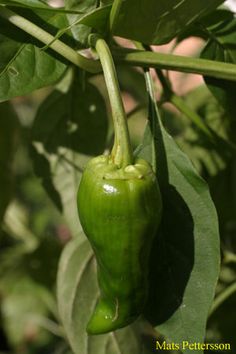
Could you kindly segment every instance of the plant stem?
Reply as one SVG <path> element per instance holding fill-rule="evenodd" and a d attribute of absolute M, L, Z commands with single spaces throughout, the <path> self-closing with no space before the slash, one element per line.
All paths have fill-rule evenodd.
<path fill-rule="evenodd" d="M 222 292 L 218 295 L 213 303 L 211 310 L 209 314 L 210 317 L 226 299 L 227 300 L 232 294 L 236 292 L 236 282 L 235 282 L 229 286 Z"/>
<path fill-rule="evenodd" d="M 156 148 L 156 144 L 155 140 L 157 140 L 158 136 L 157 128 L 158 126 L 157 121 L 158 123 L 158 118 L 159 112 L 157 106 L 154 89 L 153 80 L 150 73 L 150 70 L 146 69 L 145 70 L 145 78 L 146 86 L 148 94 L 149 102 L 149 113 L 148 118 L 152 134 L 151 150 L 152 152 L 152 164 L 153 170 L 156 174 L 157 170 L 157 163 Z"/>
<path fill-rule="evenodd" d="M 236 263 L 236 254 L 232 253 L 228 251 L 227 251 L 225 252 L 224 253 L 224 260 L 223 258 L 224 264 L 232 263 Z"/>
<path fill-rule="evenodd" d="M 160 53 L 143 50 L 118 49 L 114 48 L 112 52 L 115 61 L 119 62 L 125 65 L 148 67 L 171 70 L 189 73 L 194 73 L 227 80 L 236 81 L 236 65 L 234 64 L 226 63 L 210 60 L 186 57 L 177 55 Z M 51 48 L 52 49 L 66 59 L 77 66 L 91 73 L 97 73 L 101 71 L 101 66 L 99 62 L 85 57 L 80 54 L 67 45 L 27 19 L 0 5 L 0 16 L 6 19 L 16 26 Z M 114 9 L 113 19 L 111 16 L 110 24 L 113 28 L 118 12 Z"/>
<path fill-rule="evenodd" d="M 110 33 L 112 34 L 116 25 L 120 10 L 122 2 L 122 0 L 114 0 L 111 10 L 110 14 L 109 23 Z"/>
<path fill-rule="evenodd" d="M 34 323 L 45 329 L 56 336 L 64 339 L 65 338 L 65 334 L 63 329 L 60 325 L 53 321 L 48 318 L 39 315 L 33 316 L 33 314 L 30 318 Z"/>
<path fill-rule="evenodd" d="M 236 65 L 234 64 L 197 58 L 193 58 L 177 55 L 146 51 L 145 50 L 125 49 L 120 49 L 114 48 L 112 52 L 115 61 L 126 65 L 157 68 L 177 71 L 189 73 L 194 73 L 227 80 L 236 81 Z"/>
<path fill-rule="evenodd" d="M 13 24 L 24 31 L 43 43 L 68 60 L 74 64 L 92 73 L 96 73 L 101 71 L 100 63 L 93 60 L 87 58 L 78 53 L 66 44 L 59 40 L 54 40 L 54 36 L 50 34 L 27 19 L 21 16 L 6 8 L 0 7 L 0 16 L 6 19 Z"/>
<path fill-rule="evenodd" d="M 114 126 L 115 138 L 114 145 L 111 154 L 112 159 L 115 164 L 120 167 L 124 167 L 133 163 L 133 155 L 131 147 L 126 115 L 125 112 L 120 92 L 120 89 L 116 72 L 112 56 L 109 48 L 104 40 L 96 35 L 90 35 L 90 42 L 93 47 L 94 46 L 99 56 L 103 70 L 106 84 L 108 91 L 109 98 L 111 106 Z"/>
<path fill-rule="evenodd" d="M 232 142 L 224 139 L 219 136 L 208 128 L 208 127 L 204 122 L 200 116 L 187 105 L 181 97 L 173 93 L 169 98 L 169 102 L 173 104 L 176 108 L 195 124 L 201 131 L 215 146 L 215 147 L 219 147 L 219 143 L 220 143 L 222 148 L 226 148 L 230 150 L 231 152 L 235 154 L 236 150 L 236 145 Z"/>
<path fill-rule="evenodd" d="M 173 91 L 170 83 L 164 75 L 160 69 L 156 69 L 156 73 L 162 85 L 164 92 L 164 97 L 166 97 L 166 101 L 172 103 L 174 107 L 175 107 L 188 118 L 209 138 L 214 142 L 214 138 L 212 133 L 208 127 L 207 126 L 202 120 L 200 116 L 188 106 L 180 96 L 176 95 Z"/>
<path fill-rule="evenodd" d="M 161 70 L 156 68 L 155 70 L 158 77 L 160 81 L 164 91 L 163 97 L 165 98 L 163 102 L 169 102 L 173 104 L 174 106 L 197 126 L 205 136 L 210 139 L 213 144 L 218 144 L 216 143 L 220 141 L 225 144 L 226 147 L 231 149 L 234 153 L 236 151 L 236 147 L 232 142 L 224 140 L 213 134 L 213 133 L 204 122 L 201 117 L 186 104 L 182 97 L 179 96 L 174 93 L 170 83 Z"/>

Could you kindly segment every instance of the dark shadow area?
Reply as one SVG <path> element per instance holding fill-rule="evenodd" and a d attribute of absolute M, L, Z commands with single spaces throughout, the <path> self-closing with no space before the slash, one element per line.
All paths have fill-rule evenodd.
<path fill-rule="evenodd" d="M 19 126 L 18 119 L 14 110 L 11 105 L 7 102 L 2 102 L 0 105 L 0 185 L 4 186 L 0 192 L 0 225 L 2 221 L 8 204 L 11 199 L 13 192 L 14 184 L 14 180 L 12 170 L 12 164 L 19 137 Z"/>
<path fill-rule="evenodd" d="M 231 347 L 231 350 L 221 351 L 221 353 L 234 353 L 236 349 L 236 338 L 235 334 L 236 320 L 236 292 L 228 298 L 224 302 L 214 313 L 210 318 L 208 322 L 208 327 L 214 330 L 208 333 L 208 337 L 214 333 L 214 338 L 208 338 L 209 341 L 217 340 L 220 343 L 229 343 Z M 207 351 L 204 352 L 207 353 Z"/>
<path fill-rule="evenodd" d="M 32 144 L 30 147 L 30 155 L 32 159 L 34 166 L 34 170 L 36 174 L 41 180 L 43 186 L 52 200 L 59 210 L 61 213 L 63 210 L 63 208 L 61 199 L 60 194 L 55 188 L 52 180 L 50 166 L 48 161 L 41 153 L 40 155 Z"/>
<path fill-rule="evenodd" d="M 23 266 L 25 267 L 26 271 L 31 278 L 37 283 L 42 285 L 51 290 L 55 285 L 56 278 L 59 258 L 62 250 L 62 245 L 56 237 L 46 235 L 41 241 L 38 247 L 31 253 L 25 254 L 23 261 Z"/>
<path fill-rule="evenodd" d="M 152 97 L 149 97 L 149 119 L 151 132 L 154 137 L 155 149 L 155 155 L 157 170 L 157 177 L 160 187 L 163 203 L 163 212 L 162 221 L 153 244 L 151 253 L 150 262 L 149 296 L 144 313 L 145 316 L 153 326 L 159 325 L 169 319 L 182 303 L 184 294 L 194 263 L 194 224 L 192 216 L 187 205 L 181 196 L 174 187 L 169 182 L 169 175 L 165 144 L 168 138 L 165 134 L 156 104 Z"/>
<path fill-rule="evenodd" d="M 83 90 L 81 83 L 76 79 L 72 84 L 68 92 L 64 94 L 58 91 L 55 91 L 47 97 L 38 111 L 32 129 L 32 140 L 42 142 L 46 150 L 50 153 L 57 153 L 59 147 L 65 147 L 71 150 L 88 155 L 97 155 L 102 154 L 106 146 L 106 139 L 108 128 L 108 121 L 105 103 L 103 98 L 95 86 L 91 84 L 87 84 Z"/>
<path fill-rule="evenodd" d="M 208 86 L 208 88 L 221 105 L 226 111 L 229 115 L 232 121 L 235 121 L 236 111 L 235 99 L 236 85 L 235 81 L 231 81 L 227 80 L 219 79 L 214 78 L 205 76 L 204 79 L 205 81 Z M 235 140 L 235 136 L 230 136 L 231 140 Z M 234 50 L 236 49 L 236 45 L 235 45 L 230 48 Z M 229 47 L 228 43 L 227 45 L 227 49 Z"/>
<path fill-rule="evenodd" d="M 168 185 L 162 193 L 163 203 L 163 215 L 161 227 L 154 241 L 152 249 L 150 267 L 150 281 L 149 298 L 145 312 L 147 319 L 155 326 L 165 322 L 177 309 L 181 305 L 185 289 L 189 279 L 194 263 L 194 233 L 193 220 L 189 210 L 184 201 L 172 185 Z"/>
<path fill-rule="evenodd" d="M 2 326 L 3 320 L 2 318 L 1 307 L 0 308 L 0 351 L 8 351 L 10 349 L 7 337 L 5 332 Z M 1 295 L 0 297 L 0 304 L 1 306 Z"/>
<path fill-rule="evenodd" d="M 236 157 L 233 157 L 225 169 L 221 171 L 216 175 L 210 178 L 208 178 L 208 182 L 212 198 L 216 207 L 219 219 L 220 235 L 223 246 L 222 251 L 226 249 L 232 251 L 230 252 L 236 253 L 236 240 L 235 236 L 236 232 L 236 190 L 235 186 L 236 174 Z"/>

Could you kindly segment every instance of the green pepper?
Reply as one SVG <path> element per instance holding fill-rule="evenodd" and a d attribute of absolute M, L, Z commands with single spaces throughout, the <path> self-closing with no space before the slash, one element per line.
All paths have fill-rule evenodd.
<path fill-rule="evenodd" d="M 150 166 L 146 161 L 138 159 L 134 165 L 130 165 L 120 169 L 110 161 L 109 156 L 99 156 L 90 161 L 83 175 L 78 193 L 78 207 L 81 224 L 93 248 L 98 263 L 98 280 L 101 296 L 93 315 L 86 330 L 92 334 L 108 332 L 127 325 L 139 316 L 142 311 L 147 296 L 148 282 L 148 265 L 150 250 L 161 217 L 161 198 L 156 178 Z"/>
<path fill-rule="evenodd" d="M 93 158 L 88 164 L 82 176 L 77 197 L 78 211 L 82 227 L 94 251 L 97 262 L 97 272 L 100 295 L 98 302 L 87 326 L 87 332 L 91 334 L 99 334 L 109 332 L 125 326 L 135 320 L 142 312 L 148 293 L 149 257 L 153 239 L 156 234 L 160 222 L 162 206 L 161 197 L 156 177 L 149 163 L 142 159 L 135 159 L 131 150 L 129 134 L 126 119 L 118 85 L 114 65 L 107 46 L 104 40 L 96 39 L 95 41 L 102 65 L 110 99 L 113 116 L 115 136 L 114 145 L 110 155 Z"/>

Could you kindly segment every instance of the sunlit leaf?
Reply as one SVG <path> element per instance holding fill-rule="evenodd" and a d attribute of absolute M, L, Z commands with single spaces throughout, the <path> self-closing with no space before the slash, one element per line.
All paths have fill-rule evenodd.
<path fill-rule="evenodd" d="M 82 44 L 87 44 L 87 40 L 89 33 L 90 35 L 91 30 L 92 29 L 87 26 L 82 24 L 75 26 L 72 25 L 77 22 L 83 15 L 81 14 L 77 14 L 79 15 L 68 15 L 69 22 L 72 26 L 71 29 L 74 36 L 77 41 Z M 96 9 L 97 5 L 97 0 L 86 0 L 82 1 L 72 0 L 65 0 L 65 8 L 69 10 L 76 10 L 80 12 L 87 13 L 91 12 L 92 10 Z"/>
<path fill-rule="evenodd" d="M 27 94 L 39 88 L 53 84 L 59 80 L 65 72 L 66 66 L 62 59 L 58 60 L 51 51 L 42 50 L 43 44 L 37 42 L 14 26 L 8 23 L 0 17 L 0 49 L 1 53 L 0 62 L 0 100 L 7 100 L 13 97 Z M 53 24 L 54 32 L 58 27 L 66 27 L 68 23 L 64 14 L 58 14 L 55 18 L 52 13 L 46 13 L 46 17 L 49 26 Z"/>

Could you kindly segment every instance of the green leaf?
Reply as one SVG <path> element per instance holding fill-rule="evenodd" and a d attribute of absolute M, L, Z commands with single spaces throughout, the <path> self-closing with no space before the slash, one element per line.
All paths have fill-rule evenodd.
<path fill-rule="evenodd" d="M 177 41 L 179 42 L 184 40 L 185 39 L 193 36 L 202 38 L 206 41 L 210 40 L 211 35 L 211 31 L 208 30 L 223 21 L 228 22 L 226 21 L 231 21 L 234 16 L 234 14 L 228 10 L 221 8 L 211 12 L 189 26 L 178 35 Z"/>
<path fill-rule="evenodd" d="M 211 0 L 207 1 L 201 0 L 169 0 L 158 2 L 155 0 L 142 0 L 137 2 L 136 0 L 131 0 L 129 1 L 123 1 L 121 7 L 115 30 L 115 34 L 123 37 L 140 41 L 147 44 L 160 44 L 167 43 L 188 26 L 225 1 L 223 0 Z"/>
<path fill-rule="evenodd" d="M 40 107 L 36 116 L 32 132 L 34 141 L 42 142 L 47 151 L 52 152 L 57 152 L 58 147 L 64 147 L 88 155 L 96 155 L 100 154 L 104 151 L 108 126 L 105 104 L 102 97 L 94 85 L 87 83 L 83 90 L 81 83 L 76 80 L 66 94 L 56 90 L 52 92 Z"/>
<path fill-rule="evenodd" d="M 30 7 L 28 8 L 35 7 L 44 9 L 49 7 L 42 1 L 38 0 L 1 0 L 0 3 L 0 5 L 5 4 L 3 5 L 15 6 L 19 5 L 25 7 Z"/>
<path fill-rule="evenodd" d="M 76 197 L 79 181 L 84 167 L 91 155 L 96 155 L 102 153 L 105 147 L 107 131 L 107 117 L 105 104 L 103 98 L 95 87 L 88 83 L 83 90 L 81 84 L 76 81 L 65 94 L 56 90 L 45 100 L 39 109 L 32 130 L 32 139 L 33 141 L 32 156 L 36 173 L 42 180 L 43 185 L 47 192 L 58 208 L 65 216 L 74 236 L 77 235 L 81 228 L 78 220 L 76 202 Z"/>
<path fill-rule="evenodd" d="M 132 353 L 139 354 L 143 353 L 143 344 L 131 325 L 125 328 L 108 334 L 96 336 L 88 336 L 86 332 L 86 325 L 93 310 L 97 300 L 99 292 L 97 283 L 95 259 L 91 248 L 88 242 L 84 240 L 82 233 L 79 237 L 70 242 L 65 248 L 62 254 L 59 266 L 58 275 L 57 290 L 58 306 L 61 319 L 69 342 L 75 354 L 86 354 L 90 353 L 103 354 L 123 354 Z"/>
<path fill-rule="evenodd" d="M 12 162 L 16 148 L 17 138 L 19 128 L 16 114 L 10 104 L 7 102 L 0 104 L 0 196 L 0 224 L 1 224 L 6 208 L 12 196 L 13 180 Z"/>
<path fill-rule="evenodd" d="M 45 149 L 42 143 L 34 142 L 31 148 L 31 157 L 33 161 L 33 165 L 36 175 L 39 177 L 44 188 L 55 205 L 66 219 L 68 226 L 71 231 L 73 237 L 77 235 L 81 230 L 77 210 L 76 199 L 77 191 L 82 172 L 84 167 L 88 161 L 88 156 L 74 152 L 72 150 L 65 148 L 59 148 L 57 153 L 48 153 Z"/>
<path fill-rule="evenodd" d="M 90 35 L 91 30 L 88 26 L 81 24 L 74 26 L 73 25 L 75 23 L 84 15 L 79 14 L 77 15 L 68 15 L 68 19 L 70 24 L 72 25 L 71 29 L 74 37 L 80 44 L 85 45 L 87 44 L 87 40 L 89 33 Z M 74 10 L 85 13 L 88 13 L 97 8 L 97 0 L 86 0 L 82 1 L 72 0 L 65 0 L 65 8 L 68 10 Z"/>
<path fill-rule="evenodd" d="M 218 102 L 208 89 L 206 85 L 201 85 L 189 93 L 183 98 L 186 104 L 191 110 L 196 112 L 210 131 L 212 138 L 203 134 L 201 130 L 196 127 L 188 117 L 182 114 L 178 114 L 178 120 L 176 120 L 176 114 L 166 110 L 162 110 L 163 120 L 167 129 L 174 138 L 181 149 L 188 155 L 198 172 L 206 178 L 208 176 L 213 176 L 225 168 L 235 152 L 229 140 L 229 118 L 224 111 Z"/>
<path fill-rule="evenodd" d="M 42 318 L 48 319 L 46 317 L 49 311 L 47 304 L 48 300 L 51 301 L 52 295 L 44 288 L 36 284 L 28 277 L 17 279 L 16 278 L 13 285 L 8 289 L 4 289 L 5 293 L 5 297 L 4 297 L 1 305 L 4 328 L 8 335 L 8 339 L 11 345 L 16 348 L 25 344 L 26 341 L 32 340 L 32 333 L 34 336 L 35 342 L 43 344 L 47 343 L 49 334 L 45 330 L 41 328 L 40 322 L 42 322 Z"/>
<path fill-rule="evenodd" d="M 215 22 L 213 17 L 212 21 L 205 29 L 207 32 L 210 39 L 201 54 L 202 58 L 220 61 L 228 63 L 236 64 L 236 49 L 235 45 L 236 41 L 236 20 L 231 12 L 225 10 L 220 12 L 220 10 L 216 12 Z M 222 105 L 230 114 L 233 120 L 235 118 L 236 111 L 235 104 L 235 96 L 236 86 L 235 82 L 210 78 L 205 76 L 205 80 L 209 88 L 214 95 L 219 101 Z"/>
<path fill-rule="evenodd" d="M 27 210 L 24 206 L 15 200 L 13 200 L 9 206 L 5 215 L 4 220 L 4 229 L 19 246 L 23 248 L 25 252 L 32 252 L 36 248 L 38 244 L 38 240 L 36 235 L 30 229 Z M 5 258 L 5 251 L 4 256 Z"/>
<path fill-rule="evenodd" d="M 40 50 L 43 46 L 21 31 L 6 21 L 0 18 L 0 49 L 1 53 L 0 62 L 0 100 L 7 100 L 13 97 L 27 94 L 39 88 L 53 84 L 59 80 L 65 72 L 66 66 L 60 59 L 60 61 L 49 51 Z M 47 26 L 53 26 L 53 28 L 64 28 L 68 24 L 64 14 L 57 14 L 55 17 L 53 13 L 47 13 L 45 19 L 48 23 Z M 31 12 L 31 18 L 33 15 Z"/>
<path fill-rule="evenodd" d="M 47 11 L 55 13 L 70 13 L 74 11 L 68 11 L 66 10 L 62 7 L 51 7 L 47 5 L 46 4 L 45 2 L 38 0 L 0 0 L 0 5 L 7 5 L 10 7 L 20 7 L 27 8 L 33 10 L 41 10 L 37 13 L 41 13 Z"/>
<path fill-rule="evenodd" d="M 78 25 L 83 24 L 90 27 L 94 28 L 102 34 L 106 34 L 108 27 L 109 13 L 110 15 L 111 6 L 103 6 L 105 7 L 98 8 L 81 17 L 78 21 Z"/>
<path fill-rule="evenodd" d="M 152 113 L 156 120 L 156 124 L 152 129 L 155 133 L 155 149 L 157 156 L 157 175 L 162 193 L 164 210 L 161 228 L 154 243 L 151 262 L 150 297 L 147 305 L 146 316 L 157 329 L 171 342 L 180 343 L 184 340 L 191 342 L 203 342 L 208 312 L 212 302 L 219 271 L 220 260 L 219 255 L 219 237 L 217 215 L 206 184 L 196 172 L 188 158 L 178 147 L 163 127 L 154 101 L 151 101 Z M 145 134 L 143 143 L 138 154 L 151 162 L 155 156 L 153 152 L 153 140 L 150 125 L 148 125 Z M 191 350 L 187 350 L 183 353 L 191 353 Z"/>

